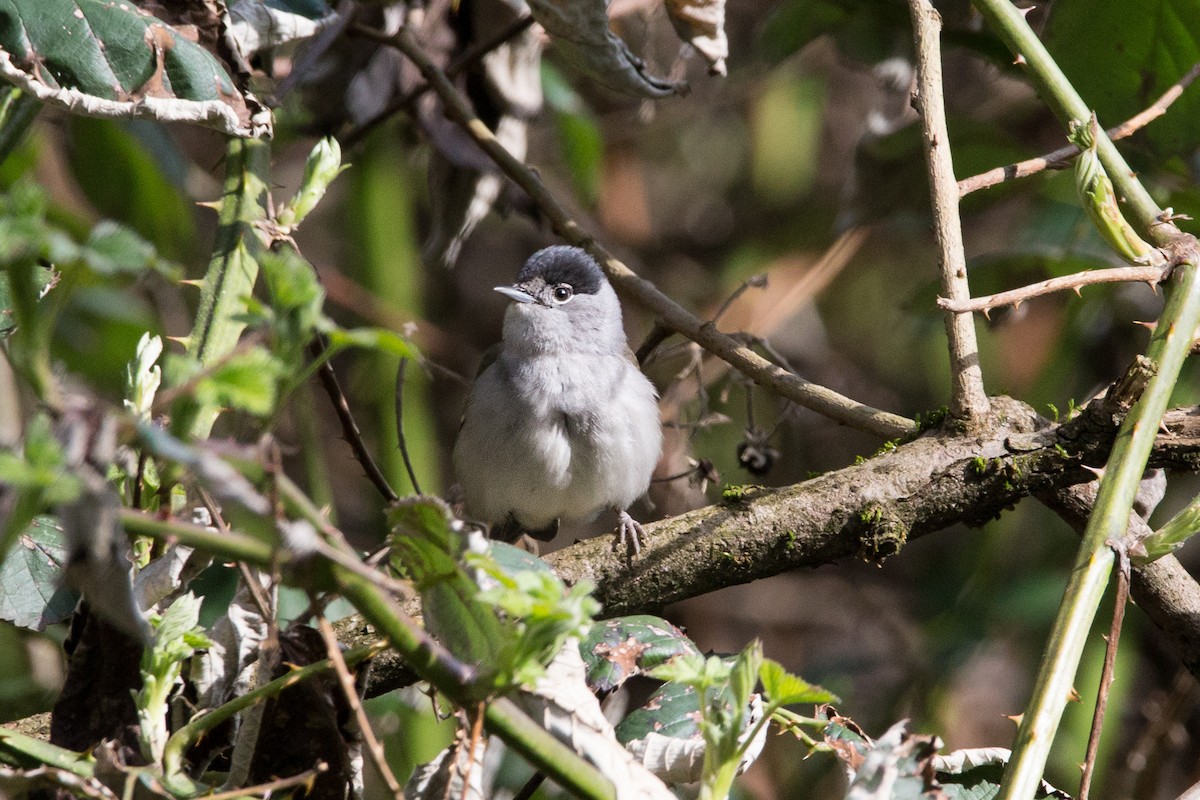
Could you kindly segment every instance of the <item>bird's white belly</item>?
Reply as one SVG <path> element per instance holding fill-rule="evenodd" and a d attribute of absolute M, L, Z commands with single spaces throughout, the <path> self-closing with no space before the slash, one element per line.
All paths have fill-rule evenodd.
<path fill-rule="evenodd" d="M 662 444 L 654 391 L 648 380 L 619 357 L 572 357 L 555 358 L 553 363 L 527 364 L 480 378 L 494 380 L 493 392 L 476 391 L 473 403 L 484 397 L 524 397 L 524 402 L 493 403 L 494 408 L 474 407 L 467 424 L 489 425 L 491 436 L 470 438 L 490 441 L 487 453 L 455 453 L 456 465 L 467 503 L 468 514 L 490 522 L 502 522 L 511 512 L 524 527 L 540 530 L 558 518 L 567 523 L 590 520 L 606 508 L 626 508 L 646 490 Z"/>

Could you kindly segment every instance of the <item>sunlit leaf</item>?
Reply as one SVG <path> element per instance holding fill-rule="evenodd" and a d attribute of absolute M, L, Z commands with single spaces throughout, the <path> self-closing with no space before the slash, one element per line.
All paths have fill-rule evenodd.
<path fill-rule="evenodd" d="M 0 0 L 0 75 L 41 100 L 74 113 L 117 118 L 148 117 L 156 120 L 204 124 L 235 136 L 261 136 L 270 134 L 270 115 L 240 93 L 223 67 L 209 52 L 132 4 L 89 0 Z"/>

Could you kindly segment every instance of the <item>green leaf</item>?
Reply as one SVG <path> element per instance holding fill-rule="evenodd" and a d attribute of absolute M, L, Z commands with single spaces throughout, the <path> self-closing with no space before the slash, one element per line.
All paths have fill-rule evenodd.
<path fill-rule="evenodd" d="M 77 601 L 76 595 L 69 590 L 60 588 L 61 578 L 67 559 L 67 553 L 61 528 L 53 518 L 41 516 L 34 519 L 32 524 L 18 539 L 16 545 L 0 565 L 0 619 L 9 621 L 20 627 L 38 629 L 63 620 L 71 615 Z"/>
<path fill-rule="evenodd" d="M 803 703 L 824 703 L 839 702 L 838 698 L 823 688 L 808 683 L 799 677 L 789 672 L 778 662 L 771 659 L 764 659 L 759 671 L 759 678 L 762 682 L 765 694 L 772 705 L 779 706 Z"/>
<path fill-rule="evenodd" d="M 204 405 L 232 408 L 261 416 L 271 413 L 274 409 L 279 380 L 284 372 L 284 366 L 271 354 L 261 347 L 255 347 L 233 354 L 225 360 L 210 374 L 200 379 L 195 390 L 197 399 Z"/>
<path fill-rule="evenodd" d="M 587 668 L 587 684 L 593 691 L 604 692 L 613 691 L 630 678 L 659 666 L 678 655 L 700 656 L 699 649 L 680 629 L 664 619 L 648 615 L 634 615 L 597 622 L 580 642 L 580 651 Z"/>
<path fill-rule="evenodd" d="M 236 136 L 260 136 L 270 134 L 269 115 L 256 115 L 221 64 L 210 53 L 158 19 L 130 4 L 101 0 L 0 0 L 0 46 L 7 56 L 0 65 L 5 78 L 39 99 L 74 113 L 123 118 L 139 116 L 165 121 L 182 121 L 207 125 Z"/>
<path fill-rule="evenodd" d="M 68 150 L 73 175 L 88 198 L 104 215 L 120 221 L 150 242 L 167 258 L 184 261 L 194 257 L 198 250 L 194 207 L 182 189 L 179 181 L 170 179 L 169 161 L 176 147 L 170 139 L 163 141 L 138 133 L 149 124 L 132 125 L 114 121 L 80 117 L 71 119 L 69 129 L 71 146 Z M 115 250 L 125 251 L 118 257 L 136 258 L 140 248 L 134 241 L 107 240 L 112 235 L 107 233 L 100 241 L 100 257 Z M 140 250 L 146 259 L 150 255 Z"/>
<path fill-rule="evenodd" d="M 179 277 L 180 272 L 178 268 L 160 261 L 153 245 L 130 229 L 111 220 L 102 220 L 93 229 L 81 252 L 81 257 L 85 265 L 94 272 L 103 275 L 114 275 L 124 273 L 140 273 L 147 270 L 157 270 L 171 277 Z"/>
<path fill-rule="evenodd" d="M 618 741 L 623 744 L 642 739 L 651 733 L 656 733 L 674 738 L 687 739 L 700 737 L 698 694 L 693 687 L 680 683 L 667 683 L 654 692 L 643 706 L 629 713 L 616 727 L 615 731 Z"/>
<path fill-rule="evenodd" d="M 1145 0 L 1134 5 L 1119 3 L 1097 3 L 1086 0 L 1057 0 L 1052 5 L 1045 33 L 1046 45 L 1076 89 L 1096 111 L 1103 127 L 1110 127 L 1146 108 L 1200 59 L 1200 4 L 1194 0 Z M 1162 118 L 1149 125 L 1138 137 L 1152 144 L 1162 154 L 1185 155 L 1200 136 L 1200 94 L 1185 91 Z"/>
<path fill-rule="evenodd" d="M 506 633 L 494 609 L 479 600 L 479 588 L 460 566 L 458 559 L 466 545 L 448 508 L 442 503 L 429 499 L 405 499 L 391 509 L 388 518 L 393 530 L 390 540 L 392 565 L 401 574 L 412 580 L 421 596 L 425 626 L 460 660 L 480 665 L 484 673 L 493 673 L 497 668 Z"/>
<path fill-rule="evenodd" d="M 339 329 L 328 331 L 329 347 L 335 351 L 351 347 L 365 348 L 402 357 L 416 358 L 419 354 L 416 348 L 399 334 L 389 330 L 378 328 L 360 328 L 351 330 Z"/>
<path fill-rule="evenodd" d="M 553 113 L 563 157 L 569 171 L 573 186 L 577 194 L 586 202 L 593 203 L 598 199 L 604 151 L 604 140 L 595 116 L 575 91 L 552 65 L 543 61 L 541 74 L 545 101 Z"/>

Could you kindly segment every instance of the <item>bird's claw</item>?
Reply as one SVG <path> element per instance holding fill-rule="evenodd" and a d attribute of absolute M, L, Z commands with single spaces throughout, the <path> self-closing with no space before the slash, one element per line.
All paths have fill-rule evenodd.
<path fill-rule="evenodd" d="M 625 550 L 630 557 L 639 555 L 642 546 L 647 540 L 647 535 L 642 525 L 630 516 L 627 511 L 618 510 L 618 523 L 613 546 L 614 550 Z"/>

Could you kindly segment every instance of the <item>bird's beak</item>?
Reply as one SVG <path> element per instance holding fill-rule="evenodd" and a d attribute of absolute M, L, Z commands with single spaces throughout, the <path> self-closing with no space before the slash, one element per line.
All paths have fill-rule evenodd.
<path fill-rule="evenodd" d="M 519 303 L 531 303 L 535 301 L 535 298 L 527 292 L 514 286 L 497 286 L 494 290 Z"/>

